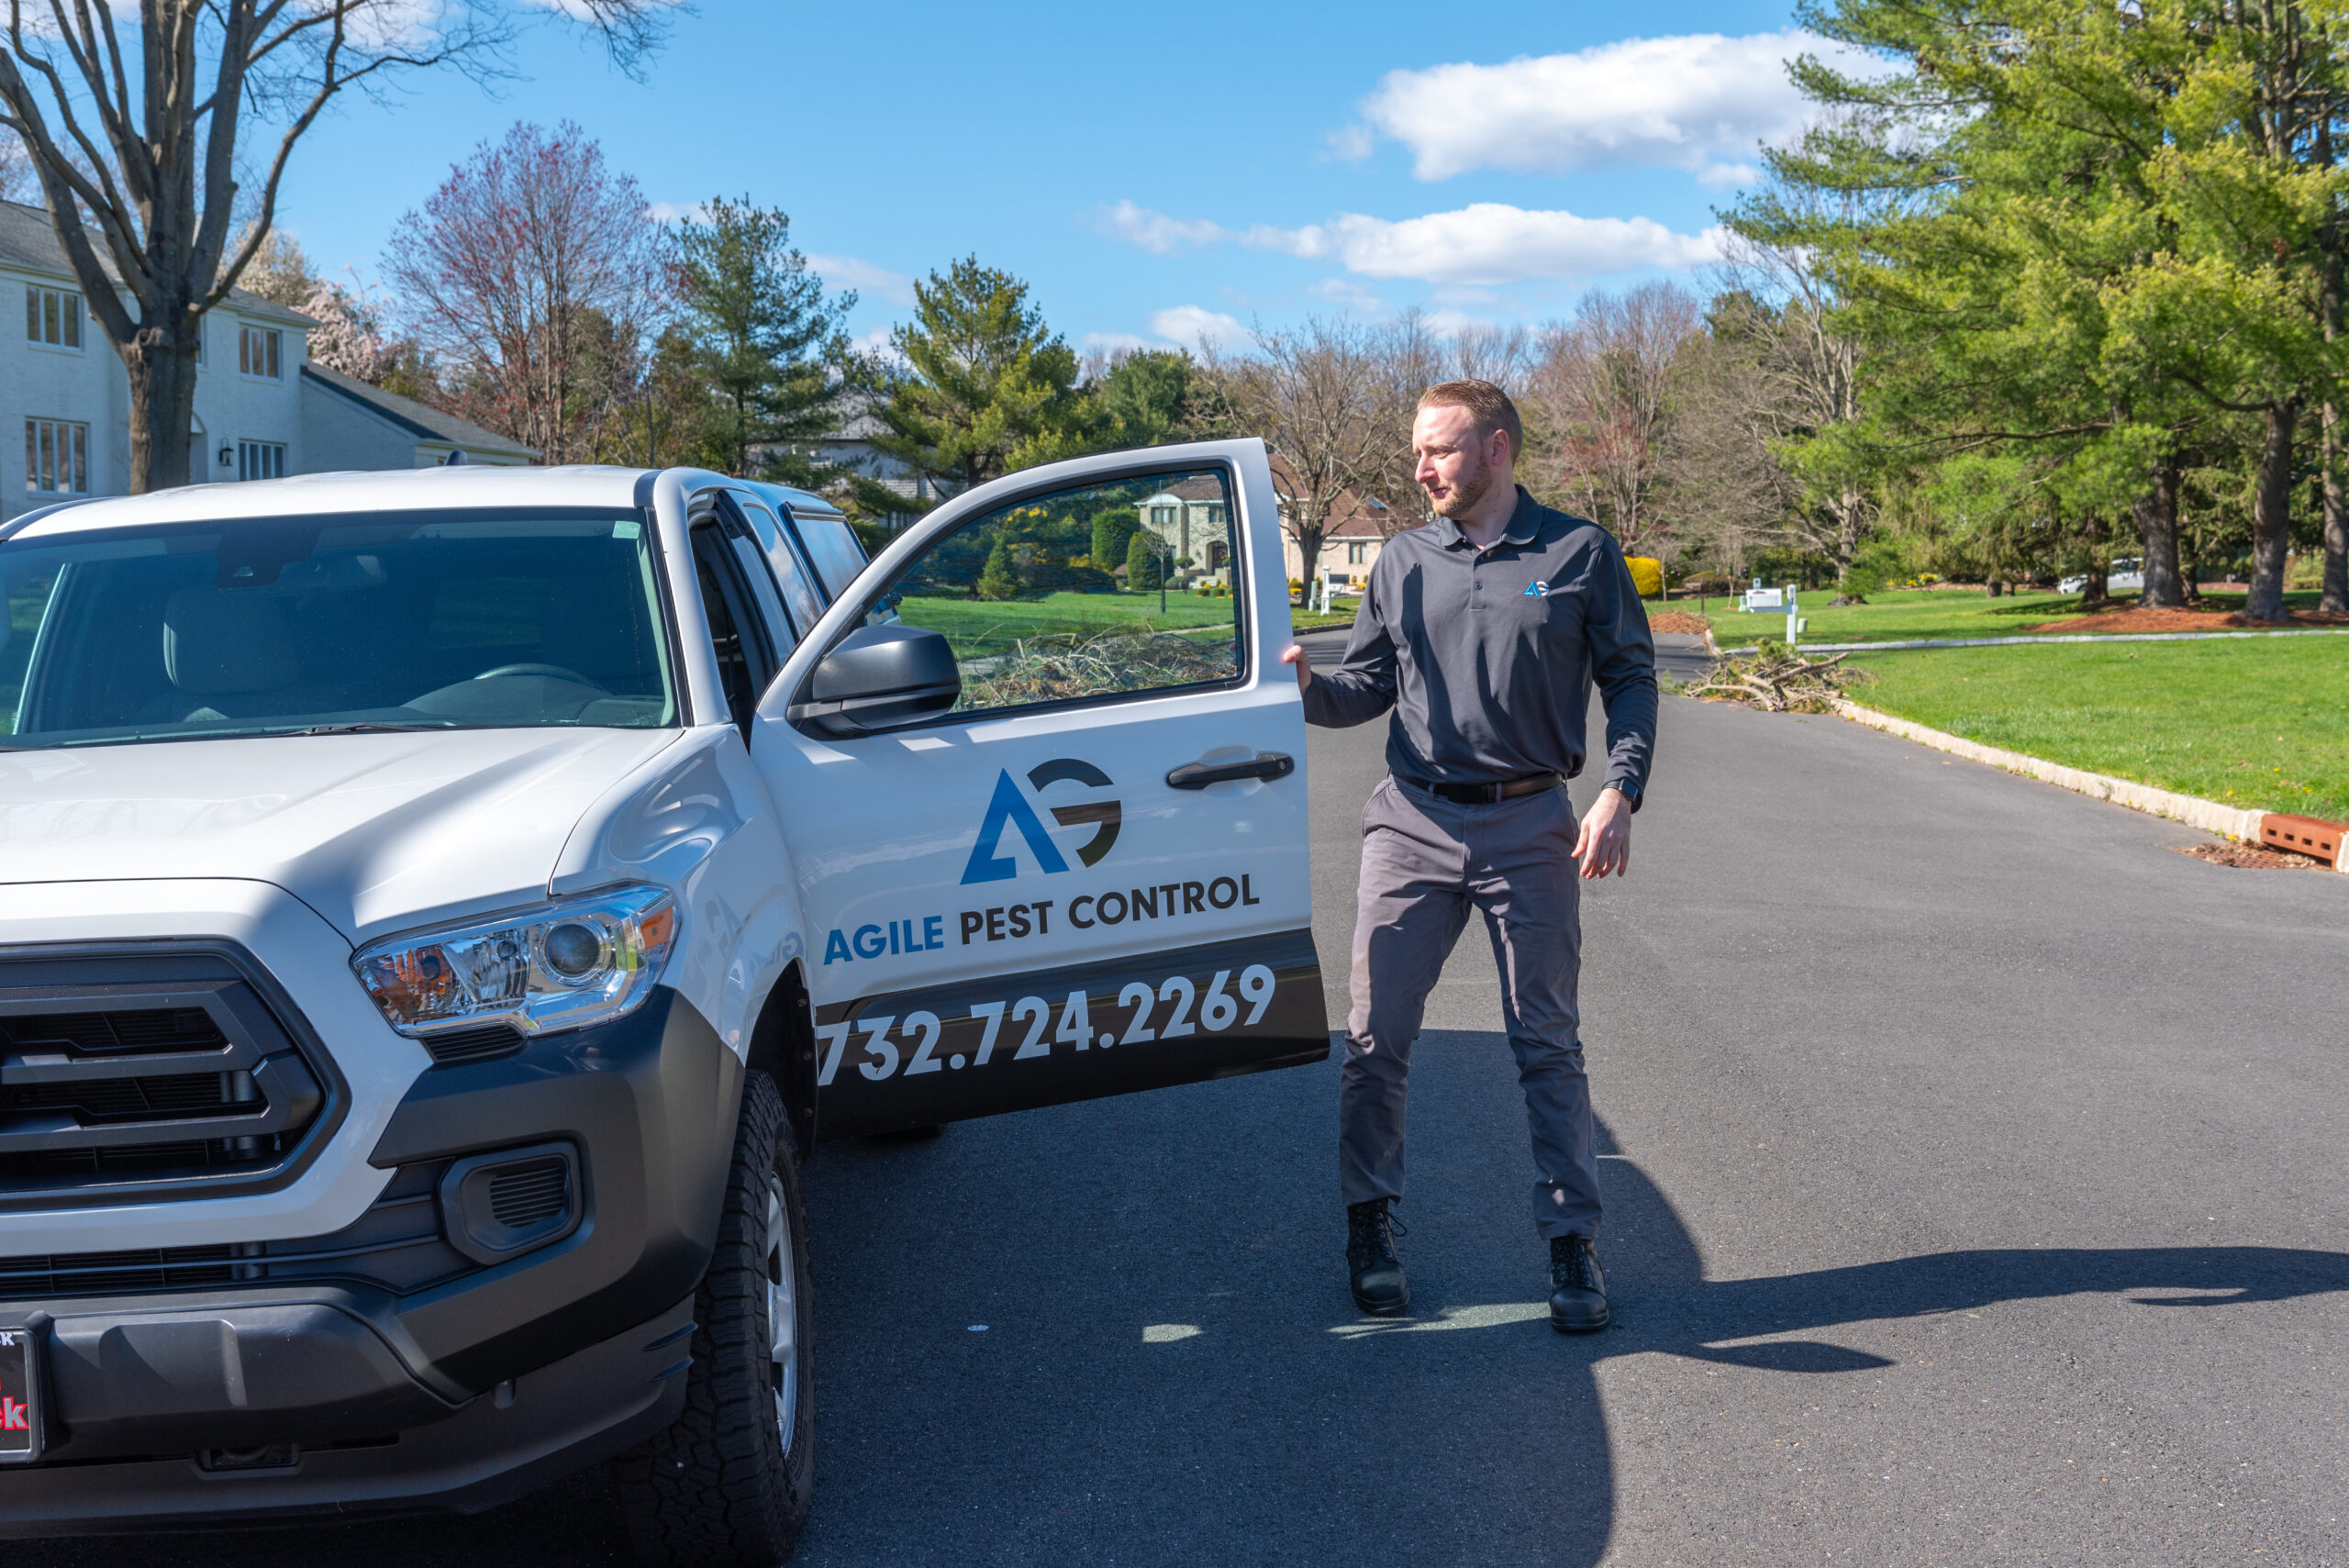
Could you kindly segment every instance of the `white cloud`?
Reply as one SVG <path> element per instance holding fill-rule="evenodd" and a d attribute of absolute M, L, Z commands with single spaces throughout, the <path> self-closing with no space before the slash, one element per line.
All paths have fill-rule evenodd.
<path fill-rule="evenodd" d="M 902 306 L 910 306 L 916 302 L 912 278 L 851 256 L 808 253 L 805 257 L 809 267 L 833 287 L 853 289 L 863 295 Z"/>
<path fill-rule="evenodd" d="M 1352 162 L 1366 159 L 1373 150 L 1375 138 L 1368 127 L 1351 125 L 1328 133 L 1324 139 L 1328 147 L 1327 157 L 1335 161 Z"/>
<path fill-rule="evenodd" d="M 1232 232 L 1208 219 L 1176 219 L 1125 199 L 1103 210 L 1099 226 L 1102 231 L 1157 255 L 1171 254 L 1186 248 L 1207 246 L 1235 238 Z"/>
<path fill-rule="evenodd" d="M 1150 317 L 1150 329 L 1163 339 L 1188 347 L 1235 342 L 1246 335 L 1246 330 L 1235 317 L 1195 305 L 1184 305 L 1157 311 Z"/>
<path fill-rule="evenodd" d="M 1308 285 L 1306 291 L 1308 295 L 1325 300 L 1352 314 L 1366 317 L 1384 315 L 1387 307 L 1385 301 L 1364 285 L 1343 277 L 1330 277 L 1319 280 Z"/>
<path fill-rule="evenodd" d="M 1334 258 L 1350 272 L 1363 277 L 1412 279 L 1441 284 L 1499 285 L 1536 279 L 1577 279 L 1642 270 L 1680 271 L 1719 259 L 1722 231 L 1680 234 L 1650 218 L 1586 218 L 1564 210 L 1531 210 L 1491 202 L 1398 221 L 1342 213 L 1327 223 L 1286 229 L 1261 225 L 1239 231 L 1206 219 L 1180 219 L 1122 201 L 1111 212 L 1120 236 L 1149 250 L 1230 242 L 1310 260 Z M 1323 280 L 1315 290 L 1366 312 L 1381 307 L 1366 291 L 1340 280 Z"/>
<path fill-rule="evenodd" d="M 1135 334 L 1120 332 L 1090 332 L 1084 335 L 1082 344 L 1089 352 L 1114 353 L 1121 350 L 1130 352 L 1164 348 L 1164 340 L 1146 338 Z"/>
<path fill-rule="evenodd" d="M 705 203 L 678 204 L 664 202 L 652 202 L 647 209 L 653 221 L 664 224 L 685 221 L 703 223 L 707 221 L 707 208 Z"/>
<path fill-rule="evenodd" d="M 1454 63 L 1391 72 L 1361 106 L 1371 128 L 1410 148 L 1418 178 L 1437 181 L 1483 167 L 1558 174 L 1623 164 L 1675 167 L 1702 173 L 1720 158 L 1749 158 L 1758 141 L 1782 142 L 1800 131 L 1812 111 L 1786 76 L 1786 61 L 1809 51 L 1842 68 L 1865 73 L 1882 70 L 1872 56 L 1791 29 L 1739 38 L 1705 34 L 1628 39 L 1564 54 L 1519 58 L 1503 64 Z"/>

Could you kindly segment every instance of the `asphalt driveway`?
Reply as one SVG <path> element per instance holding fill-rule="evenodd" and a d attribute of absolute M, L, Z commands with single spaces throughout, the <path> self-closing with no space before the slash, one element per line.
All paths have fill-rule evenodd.
<path fill-rule="evenodd" d="M 1462 1563 L 2349 1562 L 2349 876 L 2232 871 L 2172 853 L 2188 831 L 1830 719 L 1770 717 L 1671 699 L 1629 880 L 1596 888 L 1586 906 L 1586 1036 L 1605 1136 L 1615 1329 L 1569 1340 L 1542 1320 L 1543 1253 L 1524 1215 L 1527 1154 L 1486 946 L 1472 928 L 1434 998 L 1416 1075 L 1408 1224 L 1416 1316 L 1372 1323 L 1347 1302 L 1332 1144 L 1335 1064 L 960 1125 L 934 1143 L 826 1145 L 810 1182 L 819 1299 L 820 1498 L 802 1563 Z M 38 1549 L 45 1563 L 582 1564 L 621 1561 L 608 1496 L 592 1477 L 475 1521 Z M 1318 927 L 1335 1022 L 1341 1021 L 1358 806 L 1378 775 L 1383 725 L 1314 737 Z"/>

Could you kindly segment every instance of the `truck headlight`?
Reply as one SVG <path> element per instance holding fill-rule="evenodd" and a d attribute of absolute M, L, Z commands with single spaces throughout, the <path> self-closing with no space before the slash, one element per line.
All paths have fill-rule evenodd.
<path fill-rule="evenodd" d="M 499 919 L 387 940 L 362 951 L 352 962 L 358 976 L 395 1029 L 412 1038 L 500 1021 L 530 1035 L 618 1019 L 640 1005 L 655 984 L 676 934 L 676 909 L 670 894 L 655 886 L 630 886 L 567 901 Z"/>

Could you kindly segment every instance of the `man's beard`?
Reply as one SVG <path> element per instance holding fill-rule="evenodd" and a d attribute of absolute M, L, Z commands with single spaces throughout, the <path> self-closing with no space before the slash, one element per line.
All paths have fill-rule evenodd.
<path fill-rule="evenodd" d="M 1491 463 L 1480 462 L 1474 473 L 1462 478 L 1448 495 L 1440 500 L 1431 499 L 1434 515 L 1456 519 L 1475 506 L 1489 492 L 1495 479 Z"/>

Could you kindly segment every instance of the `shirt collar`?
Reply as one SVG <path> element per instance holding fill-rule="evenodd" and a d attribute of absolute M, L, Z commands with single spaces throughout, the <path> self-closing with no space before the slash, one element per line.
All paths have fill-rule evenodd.
<path fill-rule="evenodd" d="M 1533 541 L 1541 525 L 1541 506 L 1520 484 L 1516 486 L 1517 503 L 1497 543 L 1507 543 L 1520 548 Z M 1445 549 L 1475 548 L 1452 517 L 1439 517 L 1434 519 L 1439 543 Z"/>

